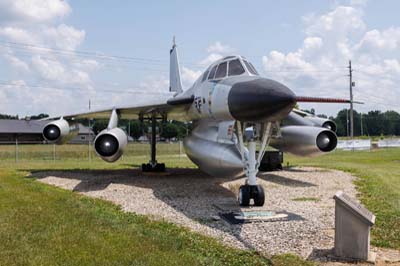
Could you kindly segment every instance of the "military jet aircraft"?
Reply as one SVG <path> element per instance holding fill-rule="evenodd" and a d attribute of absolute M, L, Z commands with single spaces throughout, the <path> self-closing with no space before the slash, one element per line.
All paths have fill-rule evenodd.
<path fill-rule="evenodd" d="M 252 63 L 242 56 L 237 55 L 225 57 L 211 64 L 189 89 L 183 91 L 176 45 L 174 41 L 170 54 L 170 91 L 175 93 L 167 98 L 148 99 L 148 104 L 121 106 L 90 112 L 55 117 L 43 128 L 43 136 L 49 143 L 64 143 L 77 134 L 78 128 L 73 120 L 78 118 L 101 119 L 109 119 L 108 126 L 95 137 L 94 146 L 96 152 L 105 162 L 114 162 L 120 158 L 128 142 L 126 133 L 117 126 L 120 118 L 129 119 L 150 120 L 152 126 L 151 149 L 151 161 L 141 166 L 143 171 L 164 171 L 166 166 L 156 161 L 156 120 L 179 120 L 193 123 L 193 130 L 184 140 L 183 144 L 187 155 L 201 170 L 211 175 L 236 177 L 244 174 L 247 182 L 240 187 L 238 200 L 240 205 L 249 206 L 252 198 L 255 206 L 263 206 L 265 199 L 264 190 L 257 182 L 258 169 L 268 145 L 282 151 L 306 156 L 332 151 L 337 146 L 336 127 L 332 121 L 311 116 L 294 108 L 297 102 L 331 102 L 348 103 L 348 100 L 296 96 L 288 87 L 276 81 L 261 77 Z"/>

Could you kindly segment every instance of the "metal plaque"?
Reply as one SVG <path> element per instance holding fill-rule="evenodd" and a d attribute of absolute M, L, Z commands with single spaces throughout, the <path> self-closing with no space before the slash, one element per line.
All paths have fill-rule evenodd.
<path fill-rule="evenodd" d="M 335 194 L 334 199 L 338 201 L 347 207 L 355 212 L 359 215 L 366 220 L 366 222 L 372 225 L 375 223 L 375 215 L 354 199 L 349 196 L 342 191 L 339 191 Z"/>

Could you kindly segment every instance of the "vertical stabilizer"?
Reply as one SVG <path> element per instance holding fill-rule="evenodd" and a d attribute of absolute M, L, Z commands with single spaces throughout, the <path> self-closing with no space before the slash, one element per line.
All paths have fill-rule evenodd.
<path fill-rule="evenodd" d="M 177 47 L 175 43 L 175 36 L 173 39 L 173 45 L 170 51 L 170 91 L 179 93 L 182 92 L 182 87 L 180 73 L 178 57 L 177 51 Z"/>

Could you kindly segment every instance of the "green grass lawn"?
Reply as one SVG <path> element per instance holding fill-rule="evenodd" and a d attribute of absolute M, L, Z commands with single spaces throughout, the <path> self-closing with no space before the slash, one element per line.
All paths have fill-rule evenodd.
<path fill-rule="evenodd" d="M 56 160 L 52 159 L 52 145 L 29 145 L 18 148 L 24 155 L 15 163 L 15 146 L 0 146 L 0 265 L 188 265 L 312 265 L 312 263 L 288 254 L 267 258 L 250 251 L 243 251 L 227 247 L 218 241 L 165 222 L 154 222 L 143 216 L 125 213 L 113 204 L 97 199 L 93 199 L 68 191 L 43 184 L 24 176 L 31 170 L 56 169 L 115 169 L 136 167 L 149 159 L 148 145 L 136 144 L 130 146 L 124 158 L 113 164 L 106 163 L 95 157 L 89 163 L 86 145 L 69 145 L 56 147 Z M 336 152 L 316 158 L 303 158 L 285 155 L 285 160 L 291 165 L 307 165 L 338 169 L 350 172 L 359 177 L 356 184 L 360 193 L 359 198 L 369 209 L 377 215 L 377 220 L 372 232 L 372 245 L 400 249 L 400 149 L 387 149 L 368 152 Z M 164 162 L 170 167 L 195 167 L 185 156 L 179 156 L 179 145 L 164 144 L 159 147 L 159 161 Z M 300 198 L 292 200 L 315 200 L 317 199 Z"/>
<path fill-rule="evenodd" d="M 351 173 L 358 177 L 356 184 L 359 193 L 358 197 L 364 205 L 376 215 L 376 223 L 372 230 L 372 236 L 371 243 L 376 246 L 400 249 L 400 149 L 379 149 L 381 150 L 363 151 L 337 151 L 330 154 L 319 157 L 311 158 L 305 158 L 290 156 L 285 157 L 285 164 L 296 165 L 303 165 L 315 166 L 346 171 Z"/>

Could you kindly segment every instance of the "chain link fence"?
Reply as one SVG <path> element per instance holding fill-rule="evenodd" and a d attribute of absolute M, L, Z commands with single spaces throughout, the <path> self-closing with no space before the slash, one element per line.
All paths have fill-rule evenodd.
<path fill-rule="evenodd" d="M 45 144 L 42 142 L 25 142 L 17 141 L 13 142 L 7 141 L 2 141 L 0 144 L 0 159 L 4 162 L 6 161 L 18 163 L 26 161 L 56 161 L 65 160 L 88 161 L 101 160 L 96 153 L 92 143 L 88 144 L 66 144 L 62 145 L 50 144 Z M 123 157 L 150 157 L 150 143 L 145 143 L 129 142 L 126 148 Z M 157 155 L 165 155 L 184 156 L 184 152 L 182 142 L 161 142 L 157 143 Z"/>

